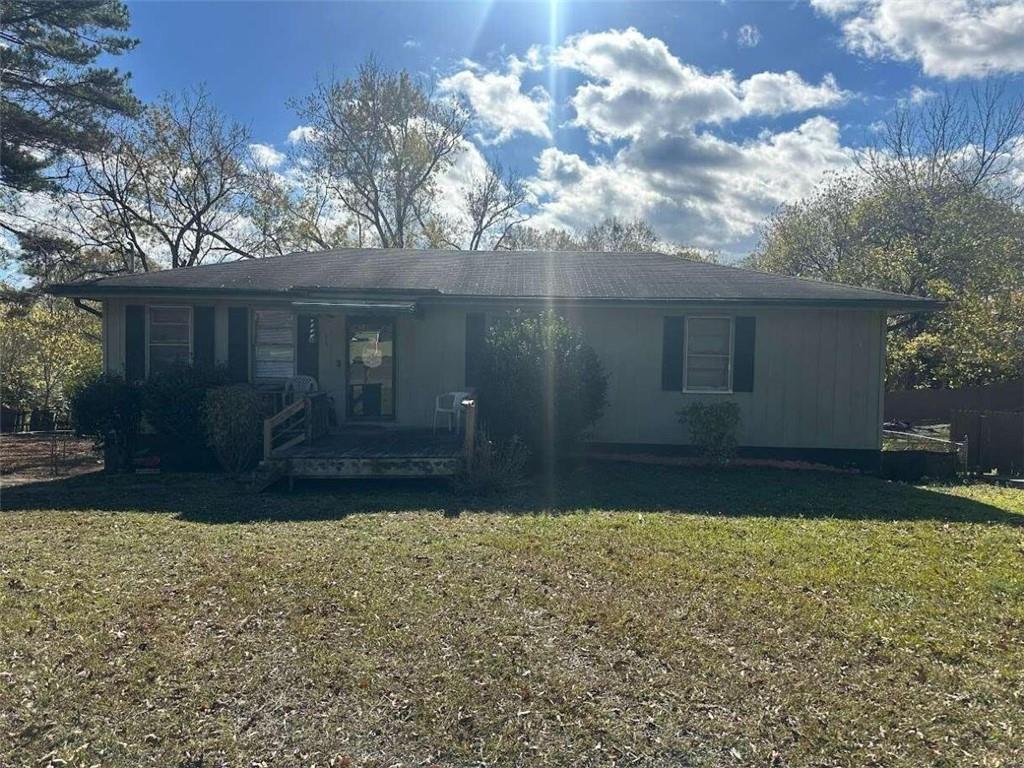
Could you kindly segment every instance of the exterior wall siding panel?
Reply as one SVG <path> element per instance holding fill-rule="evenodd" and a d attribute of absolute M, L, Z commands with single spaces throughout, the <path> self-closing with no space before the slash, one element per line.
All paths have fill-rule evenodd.
<path fill-rule="evenodd" d="M 665 314 L 681 314 L 677 308 L 574 306 L 558 310 L 579 327 L 600 358 L 609 377 L 608 409 L 592 435 L 599 442 L 677 445 L 689 442 L 684 427 L 678 423 L 678 411 L 691 402 L 734 400 L 742 409 L 741 445 L 756 447 L 878 450 L 880 446 L 881 400 L 879 394 L 884 350 L 883 315 L 879 310 L 815 309 L 757 309 L 738 307 L 727 312 L 714 307 L 688 309 L 684 314 L 749 316 L 756 319 L 753 392 L 722 394 L 690 394 L 662 390 L 662 343 Z M 485 311 L 492 318 L 501 313 L 481 301 L 464 304 L 423 302 L 416 315 L 398 315 L 396 322 L 396 426 L 431 426 L 435 397 L 442 392 L 465 389 L 466 314 Z M 338 311 L 321 315 L 319 359 L 321 388 L 331 392 L 344 420 L 345 386 L 345 313 Z M 105 366 L 109 372 L 124 372 L 124 301 L 105 301 Z M 222 363 L 227 362 L 228 306 L 245 306 L 239 301 L 215 303 L 215 358 Z M 269 305 L 248 304 L 253 310 Z"/>

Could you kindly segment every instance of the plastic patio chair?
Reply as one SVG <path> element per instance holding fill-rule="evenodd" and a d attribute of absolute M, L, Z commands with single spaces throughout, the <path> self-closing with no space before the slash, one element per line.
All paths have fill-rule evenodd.
<path fill-rule="evenodd" d="M 318 391 L 318 385 L 316 379 L 310 376 L 302 375 L 298 375 L 290 378 L 286 381 L 284 391 L 284 405 L 289 405 L 298 399 L 310 394 Z"/>
<path fill-rule="evenodd" d="M 461 431 L 462 401 L 471 394 L 466 391 L 451 391 L 437 396 L 435 400 L 435 408 L 433 418 L 433 431 L 436 432 L 439 415 L 444 415 L 448 421 L 448 431 Z"/>

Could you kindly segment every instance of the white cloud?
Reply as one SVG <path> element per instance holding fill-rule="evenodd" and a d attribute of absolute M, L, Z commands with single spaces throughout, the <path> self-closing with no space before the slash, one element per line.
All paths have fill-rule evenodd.
<path fill-rule="evenodd" d="M 734 143 L 708 133 L 687 129 L 673 133 L 646 131 L 611 158 L 588 162 L 581 157 L 551 147 L 540 154 L 537 175 L 529 184 L 539 199 L 539 214 L 531 223 L 536 226 L 579 227 L 591 224 L 608 215 L 646 218 L 663 237 L 700 247 L 739 251 L 749 247 L 760 223 L 778 204 L 808 195 L 826 172 L 851 167 L 852 151 L 840 144 L 838 124 L 821 116 L 810 118 L 791 131 L 764 134 L 752 141 Z"/>
<path fill-rule="evenodd" d="M 805 82 L 796 72 L 763 72 L 739 82 L 730 71 L 708 73 L 680 61 L 660 39 L 647 37 L 634 28 L 572 36 L 553 55 L 553 61 L 560 66 L 579 70 L 590 80 L 578 88 L 571 100 L 576 113 L 574 124 L 586 128 L 595 140 L 635 137 L 650 124 L 678 127 L 730 121 L 757 115 L 771 116 L 831 106 L 844 102 L 849 96 L 829 74 L 817 85 Z"/>
<path fill-rule="evenodd" d="M 847 48 L 870 58 L 919 61 L 925 74 L 950 79 L 981 76 L 991 73 L 1011 73 L 1024 71 L 1024 2 L 1019 0 L 863 0 L 811 0 L 818 10 L 840 21 Z"/>
<path fill-rule="evenodd" d="M 737 43 L 742 47 L 755 47 L 761 42 L 761 34 L 759 28 L 753 25 L 747 24 L 740 27 L 737 33 Z"/>
<path fill-rule="evenodd" d="M 299 143 L 305 141 L 311 141 L 315 136 L 315 129 L 311 126 L 300 125 L 293 129 L 288 134 L 287 139 L 288 143 L 293 144 Z"/>
<path fill-rule="evenodd" d="M 255 161 L 260 165 L 270 168 L 274 168 L 280 165 L 285 159 L 285 155 L 270 145 L 259 143 L 254 143 L 249 145 L 250 151 Z"/>
<path fill-rule="evenodd" d="M 909 100 L 912 104 L 920 104 L 931 99 L 938 95 L 935 91 L 915 85 L 911 89 Z"/>
<path fill-rule="evenodd" d="M 522 73 L 528 69 L 535 68 L 539 53 L 532 47 L 525 60 L 511 56 L 507 63 L 507 71 L 503 73 L 483 70 L 478 66 L 464 69 L 442 80 L 440 86 L 443 91 L 460 95 L 466 98 L 485 134 L 480 139 L 487 143 L 501 143 L 520 133 L 551 139 L 551 133 L 548 122 L 552 104 L 550 96 L 542 86 L 536 86 L 527 92 L 523 92 Z"/>
<path fill-rule="evenodd" d="M 421 42 L 414 38 L 407 38 L 402 44 L 403 47 L 409 49 L 417 48 L 421 47 Z"/>

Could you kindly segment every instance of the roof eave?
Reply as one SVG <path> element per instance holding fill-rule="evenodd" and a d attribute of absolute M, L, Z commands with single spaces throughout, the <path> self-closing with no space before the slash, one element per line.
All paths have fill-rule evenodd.
<path fill-rule="evenodd" d="M 387 290 L 344 290 L 314 287 L 298 287 L 285 291 L 273 291 L 245 288 L 104 285 L 97 283 L 50 284 L 45 290 L 52 295 L 76 298 L 122 298 L 128 296 L 175 296 L 216 297 L 235 296 L 254 299 L 287 300 L 307 296 L 324 296 L 347 297 L 355 296 L 386 297 L 419 296 L 444 301 L 509 304 L 522 303 L 579 303 L 676 306 L 701 305 L 765 307 L 839 308 L 883 310 L 892 314 L 901 314 L 938 311 L 945 307 L 946 302 L 922 298 L 883 297 L 850 299 L 738 297 L 590 297 L 568 296 L 502 296 L 471 294 L 443 294 L 433 289 Z"/>

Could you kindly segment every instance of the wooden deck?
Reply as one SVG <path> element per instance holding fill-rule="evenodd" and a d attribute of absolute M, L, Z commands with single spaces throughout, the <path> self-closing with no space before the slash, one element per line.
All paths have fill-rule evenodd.
<path fill-rule="evenodd" d="M 441 430 L 434 433 L 430 429 L 347 427 L 340 430 L 285 448 L 273 450 L 265 462 L 280 475 L 290 478 L 374 478 L 447 477 L 455 475 L 462 469 L 464 460 L 463 436 Z"/>

